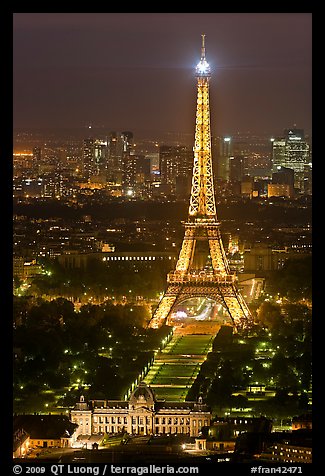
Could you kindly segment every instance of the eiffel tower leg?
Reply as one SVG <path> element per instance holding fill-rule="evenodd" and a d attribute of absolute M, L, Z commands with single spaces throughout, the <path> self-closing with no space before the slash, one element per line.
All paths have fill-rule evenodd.
<path fill-rule="evenodd" d="M 249 328 L 253 322 L 253 320 L 250 312 L 245 301 L 239 293 L 235 293 L 235 295 L 231 296 L 225 296 L 224 299 L 228 312 L 234 324 L 236 331 L 244 330 Z"/>
<path fill-rule="evenodd" d="M 162 325 L 166 323 L 168 317 L 175 303 L 177 298 L 177 294 L 168 295 L 166 292 L 159 303 L 153 315 L 148 324 L 148 328 L 158 328 Z"/>

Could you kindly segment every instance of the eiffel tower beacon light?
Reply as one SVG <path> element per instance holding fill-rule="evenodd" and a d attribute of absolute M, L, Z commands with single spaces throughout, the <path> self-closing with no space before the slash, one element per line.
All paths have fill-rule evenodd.
<path fill-rule="evenodd" d="M 205 53 L 205 35 L 202 36 L 201 58 L 196 68 L 197 89 L 196 117 L 193 172 L 188 218 L 185 224 L 185 233 L 175 270 L 167 274 L 167 288 L 149 323 L 149 327 L 157 328 L 164 324 L 170 325 L 172 312 L 181 302 L 194 298 L 207 298 L 222 305 L 231 320 L 236 331 L 249 328 L 253 321 L 251 314 L 238 288 L 236 275 L 231 273 L 221 238 L 220 223 L 217 219 L 213 178 L 211 147 L 210 112 L 209 97 L 209 83 L 211 75 L 210 67 L 206 60 Z"/>

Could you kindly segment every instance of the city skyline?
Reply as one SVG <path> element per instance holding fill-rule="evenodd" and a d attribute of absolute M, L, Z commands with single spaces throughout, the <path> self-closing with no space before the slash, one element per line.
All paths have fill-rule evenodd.
<path fill-rule="evenodd" d="M 200 56 L 199 40 L 202 33 L 206 34 L 206 55 L 213 74 L 211 85 L 212 134 L 230 134 L 240 130 L 260 134 L 280 134 L 285 128 L 297 126 L 311 134 L 311 14 L 300 13 L 46 13 L 14 13 L 13 18 L 13 128 L 104 128 L 108 130 L 133 130 L 136 135 L 167 132 L 192 133 L 195 107 L 193 77 L 193 69 Z"/>
<path fill-rule="evenodd" d="M 222 114 L 242 109 L 236 102 L 232 111 L 210 100 L 210 79 L 215 70 L 205 49 L 205 32 L 192 81 L 197 83 L 194 147 L 155 144 L 156 153 L 148 153 L 143 144 L 137 152 L 132 139 L 146 123 L 114 132 L 105 140 L 95 138 L 98 130 L 112 126 L 89 122 L 83 126 L 94 136 L 78 140 L 55 141 L 43 134 L 17 133 L 17 142 L 39 141 L 30 153 L 14 153 L 13 200 L 13 445 L 10 451 L 16 464 L 35 457 L 34 462 L 83 463 L 141 464 L 162 463 L 204 466 L 222 462 L 262 464 L 266 462 L 312 463 L 312 338 L 311 233 L 312 183 L 309 145 L 304 141 L 306 125 L 296 124 L 286 132 L 284 140 L 273 137 L 271 158 L 254 149 L 261 145 L 257 136 L 232 142 L 231 137 L 212 137 L 209 112 L 222 122 Z M 147 117 L 146 112 L 155 108 L 152 98 L 165 100 L 165 107 L 181 110 L 170 91 L 154 80 L 148 67 L 148 81 L 152 86 L 148 108 L 138 108 L 137 117 Z M 114 97 L 126 117 L 121 98 L 127 99 L 130 91 L 124 84 L 134 84 L 128 76 Z M 133 96 L 132 108 L 147 90 L 146 80 Z M 249 97 L 255 115 L 263 117 L 257 103 Z M 55 119 L 48 102 L 44 102 L 45 116 Z M 51 85 L 40 72 L 40 76 L 50 95 Z M 187 96 L 186 114 L 191 108 L 192 96 Z M 161 122 L 169 116 L 161 106 Z M 167 93 L 157 98 L 154 87 Z M 185 90 L 194 96 L 194 90 L 188 83 Z M 277 113 L 277 125 L 286 118 Z M 70 112 L 68 98 L 63 108 Z M 63 100 L 69 96 L 58 94 L 57 99 Z M 214 171 L 212 157 L 219 163 Z M 192 158 L 192 169 L 185 164 Z M 35 115 L 40 111 L 35 100 Z M 80 109 L 79 122 L 85 117 Z"/>

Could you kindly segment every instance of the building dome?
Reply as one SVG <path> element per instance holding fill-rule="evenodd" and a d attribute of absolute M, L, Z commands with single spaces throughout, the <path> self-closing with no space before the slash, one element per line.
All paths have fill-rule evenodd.
<path fill-rule="evenodd" d="M 148 406 L 152 407 L 154 405 L 155 401 L 155 397 L 152 389 L 144 382 L 140 382 L 140 383 L 131 394 L 130 396 L 129 403 L 130 406 Z"/>
<path fill-rule="evenodd" d="M 80 396 L 80 401 L 76 403 L 75 408 L 73 409 L 82 411 L 85 410 L 89 410 L 89 406 L 88 403 L 86 403 L 83 395 Z"/>

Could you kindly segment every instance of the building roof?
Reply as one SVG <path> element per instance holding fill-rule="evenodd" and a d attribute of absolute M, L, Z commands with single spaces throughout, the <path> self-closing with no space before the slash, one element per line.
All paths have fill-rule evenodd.
<path fill-rule="evenodd" d="M 139 405 L 139 404 L 152 406 L 155 402 L 156 400 L 155 395 L 152 389 L 144 382 L 140 382 L 140 383 L 135 389 L 130 396 L 130 397 L 129 401 L 130 405 Z"/>
<path fill-rule="evenodd" d="M 270 441 L 274 444 L 280 444 L 280 443 L 289 445 L 293 446 L 308 447 L 312 447 L 312 430 L 306 429 L 300 429 L 293 432 L 285 432 L 287 431 L 279 432 L 273 432 L 269 435 Z"/>
<path fill-rule="evenodd" d="M 181 402 L 165 402 L 167 401 L 162 402 L 158 401 L 154 407 L 158 410 L 179 410 L 195 412 L 195 411 L 202 412 L 208 412 L 210 411 L 210 407 L 208 405 L 204 404 L 200 404 L 196 402 L 191 401 Z"/>
<path fill-rule="evenodd" d="M 154 407 L 155 411 L 164 412 L 172 411 L 193 412 L 210 412 L 210 407 L 205 404 L 200 404 L 196 402 L 190 401 L 186 402 L 182 402 L 158 401 L 160 400 L 154 402 Z M 91 406 L 92 410 L 98 412 L 103 413 L 110 410 L 120 410 L 129 411 L 129 402 L 127 401 L 99 401 L 93 400 Z M 144 400 L 143 401 L 139 398 L 136 402 L 143 407 L 151 405 L 145 398 L 143 395 Z M 78 410 L 78 407 L 73 410 Z M 131 400 L 130 404 L 132 404 Z"/>
<path fill-rule="evenodd" d="M 15 452 L 29 437 L 29 435 L 25 430 L 21 429 L 16 429 L 13 434 L 13 451 Z"/>
<path fill-rule="evenodd" d="M 98 399 L 90 400 L 90 406 L 93 411 L 103 413 L 108 410 L 123 410 L 127 411 L 131 407 L 137 408 L 141 407 L 153 409 L 156 411 L 165 412 L 171 411 L 194 412 L 211 412 L 211 408 L 206 404 L 202 402 L 202 397 L 199 397 L 198 401 L 175 402 L 162 400 L 157 400 L 153 389 L 144 382 L 140 382 L 138 386 L 133 391 L 130 396 L 129 401 L 115 400 L 104 400 Z M 76 404 L 74 410 L 85 410 L 89 408 L 87 404 L 83 400 Z M 80 408 L 82 404 L 84 407 Z"/>
<path fill-rule="evenodd" d="M 90 400 L 92 410 L 97 410 L 104 409 L 102 410 L 109 409 L 128 409 L 129 405 L 129 401 L 111 400 L 101 400 L 93 399 L 95 400 Z M 76 410 L 76 407 L 73 409 Z"/>

